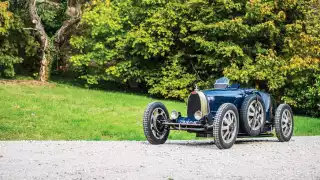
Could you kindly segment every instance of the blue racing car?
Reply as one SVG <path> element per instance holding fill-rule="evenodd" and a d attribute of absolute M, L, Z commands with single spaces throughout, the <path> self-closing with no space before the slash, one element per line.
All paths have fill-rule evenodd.
<path fill-rule="evenodd" d="M 289 105 L 285 104 L 276 105 L 275 101 L 270 94 L 254 89 L 240 88 L 240 84 L 235 84 L 229 85 L 229 79 L 225 77 L 216 80 L 213 89 L 199 91 L 197 87 L 189 96 L 187 103 L 187 114 L 184 118 L 180 112 L 173 110 L 169 116 L 167 108 L 160 102 L 153 102 L 148 105 L 144 113 L 143 122 L 144 133 L 148 141 L 152 144 L 163 144 L 167 140 L 170 130 L 181 130 L 197 134 L 197 137 L 213 137 L 217 147 L 221 149 L 227 149 L 233 146 L 238 136 L 273 136 L 272 131 L 274 128 L 278 140 L 282 142 L 290 140 L 293 133 L 294 122 L 292 110 Z"/>

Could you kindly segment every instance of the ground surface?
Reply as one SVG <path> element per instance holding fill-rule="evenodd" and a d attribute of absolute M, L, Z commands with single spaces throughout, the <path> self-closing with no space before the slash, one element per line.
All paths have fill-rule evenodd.
<path fill-rule="evenodd" d="M 294 137 L 293 140 L 287 143 L 278 143 L 275 138 L 251 139 L 240 139 L 230 150 L 218 150 L 215 146 L 212 141 L 170 141 L 163 145 L 157 146 L 151 145 L 145 142 L 129 141 L 104 141 L 8 141 L 0 141 L 0 179 L 120 179 L 241 179 L 271 179 L 282 180 L 297 179 L 320 180 L 320 136 L 318 137 Z"/>
<path fill-rule="evenodd" d="M 0 81 L 0 140 L 146 140 L 143 133 L 142 120 L 143 113 L 148 103 L 155 101 L 160 101 L 164 103 L 170 112 L 174 109 L 178 111 L 182 112 L 182 116 L 186 114 L 186 104 L 182 102 L 152 99 L 144 95 L 140 95 L 121 92 L 92 90 L 58 83 L 41 83 L 37 81 Z M 320 118 L 314 118 L 295 116 L 295 135 L 320 135 Z M 171 132 L 169 139 L 195 139 L 195 135 L 183 132 Z"/>

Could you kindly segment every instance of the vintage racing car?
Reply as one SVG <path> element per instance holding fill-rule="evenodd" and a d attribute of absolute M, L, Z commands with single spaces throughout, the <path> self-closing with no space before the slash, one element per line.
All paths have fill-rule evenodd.
<path fill-rule="evenodd" d="M 219 149 L 227 149 L 233 146 L 238 136 L 260 136 L 273 135 L 271 130 L 275 129 L 275 133 L 279 141 L 283 142 L 290 140 L 293 133 L 294 124 L 292 111 L 289 105 L 285 104 L 276 105 L 275 101 L 270 94 L 255 89 L 241 88 L 239 84 L 235 84 L 229 85 L 229 79 L 225 77 L 216 80 L 213 89 L 199 91 L 197 87 L 189 96 L 187 102 L 187 116 L 183 117 L 180 112 L 173 110 L 170 116 L 166 107 L 160 102 L 153 102 L 148 105 L 143 116 L 143 123 L 144 133 L 148 141 L 152 144 L 161 144 L 165 143 L 168 137 L 170 130 L 183 130 L 192 133 L 196 133 L 198 137 L 213 137 L 216 145 Z"/>

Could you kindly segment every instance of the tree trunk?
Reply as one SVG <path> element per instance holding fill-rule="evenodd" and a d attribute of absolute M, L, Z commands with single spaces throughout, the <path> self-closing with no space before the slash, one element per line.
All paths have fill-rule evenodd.
<path fill-rule="evenodd" d="M 32 23 L 34 27 L 38 32 L 36 35 L 36 37 L 40 45 L 40 51 L 39 53 L 40 61 L 39 80 L 43 82 L 48 80 L 49 73 L 48 64 L 50 63 L 48 63 L 50 59 L 47 52 L 48 44 L 49 44 L 48 37 L 41 22 L 41 20 L 36 10 L 36 0 L 29 0 L 29 13 Z"/>

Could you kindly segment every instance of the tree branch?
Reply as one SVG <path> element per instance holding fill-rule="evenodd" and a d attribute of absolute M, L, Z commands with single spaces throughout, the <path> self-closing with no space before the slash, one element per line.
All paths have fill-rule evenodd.
<path fill-rule="evenodd" d="M 56 33 L 55 36 L 55 44 L 58 45 L 65 40 L 64 36 L 69 29 L 75 24 L 80 22 L 80 18 L 75 18 L 68 20 L 64 21 L 63 25 L 60 28 Z"/>
<path fill-rule="evenodd" d="M 48 0 L 37 0 L 38 3 L 46 3 L 53 6 L 60 7 L 60 4 L 59 3 Z"/>
<path fill-rule="evenodd" d="M 25 30 L 30 30 L 39 31 L 37 29 L 33 28 L 22 28 Z"/>

